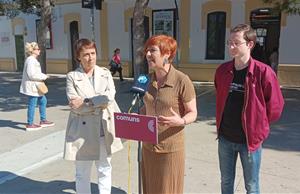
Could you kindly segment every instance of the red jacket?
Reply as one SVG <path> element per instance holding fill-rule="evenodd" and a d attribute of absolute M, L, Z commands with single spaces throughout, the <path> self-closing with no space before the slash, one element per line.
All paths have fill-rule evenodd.
<path fill-rule="evenodd" d="M 245 80 L 245 91 L 244 104 L 242 114 L 242 123 L 246 138 L 248 149 L 251 152 L 256 150 L 268 136 L 270 131 L 270 123 L 279 119 L 281 115 L 284 105 L 284 101 L 276 75 L 270 67 L 263 63 L 252 58 L 250 58 L 248 70 Z M 216 71 L 215 76 L 216 100 L 216 122 L 218 134 L 219 136 L 219 130 L 224 109 L 227 98 L 230 85 L 233 79 L 233 72 L 234 60 L 233 60 L 219 66 Z"/>

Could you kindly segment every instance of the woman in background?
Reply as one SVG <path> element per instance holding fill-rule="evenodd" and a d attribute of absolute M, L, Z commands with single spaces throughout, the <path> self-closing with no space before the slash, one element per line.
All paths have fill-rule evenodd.
<path fill-rule="evenodd" d="M 114 51 L 114 55 L 112 57 L 110 64 L 110 70 L 113 76 L 114 76 L 117 71 L 119 73 L 120 81 L 124 81 L 122 74 L 122 67 L 120 53 L 120 49 L 118 48 L 117 47 Z"/>
<path fill-rule="evenodd" d="M 272 52 L 269 58 L 270 64 L 270 65 L 276 74 L 277 76 L 278 64 L 278 47 L 274 47 L 276 48 L 273 48 Z"/>
<path fill-rule="evenodd" d="M 45 81 L 48 77 L 47 75 L 41 72 L 41 68 L 40 64 L 36 58 L 40 55 L 40 50 L 38 45 L 35 41 L 30 43 L 26 43 L 25 50 L 27 57 L 25 61 L 20 89 L 20 93 L 24 94 L 28 97 L 28 101 L 27 120 L 26 131 L 32 131 L 39 130 L 44 127 L 54 126 L 54 122 L 48 121 L 46 118 L 46 113 L 47 99 L 45 95 L 38 92 L 37 88 L 37 84 L 42 81 Z M 35 107 L 38 103 L 40 115 L 40 124 L 34 124 Z"/>

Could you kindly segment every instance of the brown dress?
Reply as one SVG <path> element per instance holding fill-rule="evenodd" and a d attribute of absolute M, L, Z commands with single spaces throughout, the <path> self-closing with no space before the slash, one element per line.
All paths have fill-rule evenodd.
<path fill-rule="evenodd" d="M 154 145 L 149 143 L 143 143 L 142 152 L 142 170 L 143 192 L 145 194 L 161 194 L 163 193 L 168 194 L 183 193 L 185 157 L 184 146 L 184 126 L 167 128 L 159 124 L 158 135 L 158 144 Z M 154 72 L 151 75 L 151 83 L 144 97 L 145 110 L 147 115 L 160 116 L 158 115 L 171 116 L 172 114 L 169 108 L 171 108 L 180 115 L 184 117 L 184 105 L 182 104 L 188 102 L 195 98 L 195 91 L 192 83 L 188 76 L 177 70 L 172 65 L 167 75 L 166 82 L 158 89 Z"/>

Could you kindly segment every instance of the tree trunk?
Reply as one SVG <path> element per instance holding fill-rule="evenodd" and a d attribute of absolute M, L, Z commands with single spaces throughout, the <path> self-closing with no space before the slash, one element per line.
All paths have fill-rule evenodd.
<path fill-rule="evenodd" d="M 46 73 L 46 40 L 47 36 L 48 26 L 51 20 L 51 12 L 52 8 L 50 2 L 50 0 L 40 0 L 41 10 L 41 15 L 40 24 L 38 27 L 38 42 L 41 52 L 39 58 L 41 64 L 42 72 L 45 73 Z"/>
<path fill-rule="evenodd" d="M 134 65 L 134 76 L 135 80 L 140 74 L 145 74 L 147 69 L 146 66 L 148 64 L 144 64 L 144 56 L 143 49 L 145 40 L 144 23 L 144 15 L 146 7 L 148 6 L 149 0 L 136 0 L 134 9 L 133 18 L 133 47 L 134 57 L 133 61 Z"/>

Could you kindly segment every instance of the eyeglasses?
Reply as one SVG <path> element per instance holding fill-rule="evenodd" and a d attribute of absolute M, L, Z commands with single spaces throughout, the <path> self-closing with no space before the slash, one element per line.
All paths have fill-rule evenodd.
<path fill-rule="evenodd" d="M 151 54 L 157 51 L 159 51 L 159 49 L 155 48 L 147 48 L 145 52 L 147 54 L 149 51 Z"/>
<path fill-rule="evenodd" d="M 238 43 L 227 40 L 226 45 L 228 46 L 226 47 L 231 47 L 231 46 L 235 48 L 240 46 L 241 45 L 245 43 L 246 43 L 248 42 L 244 42 Z"/>

